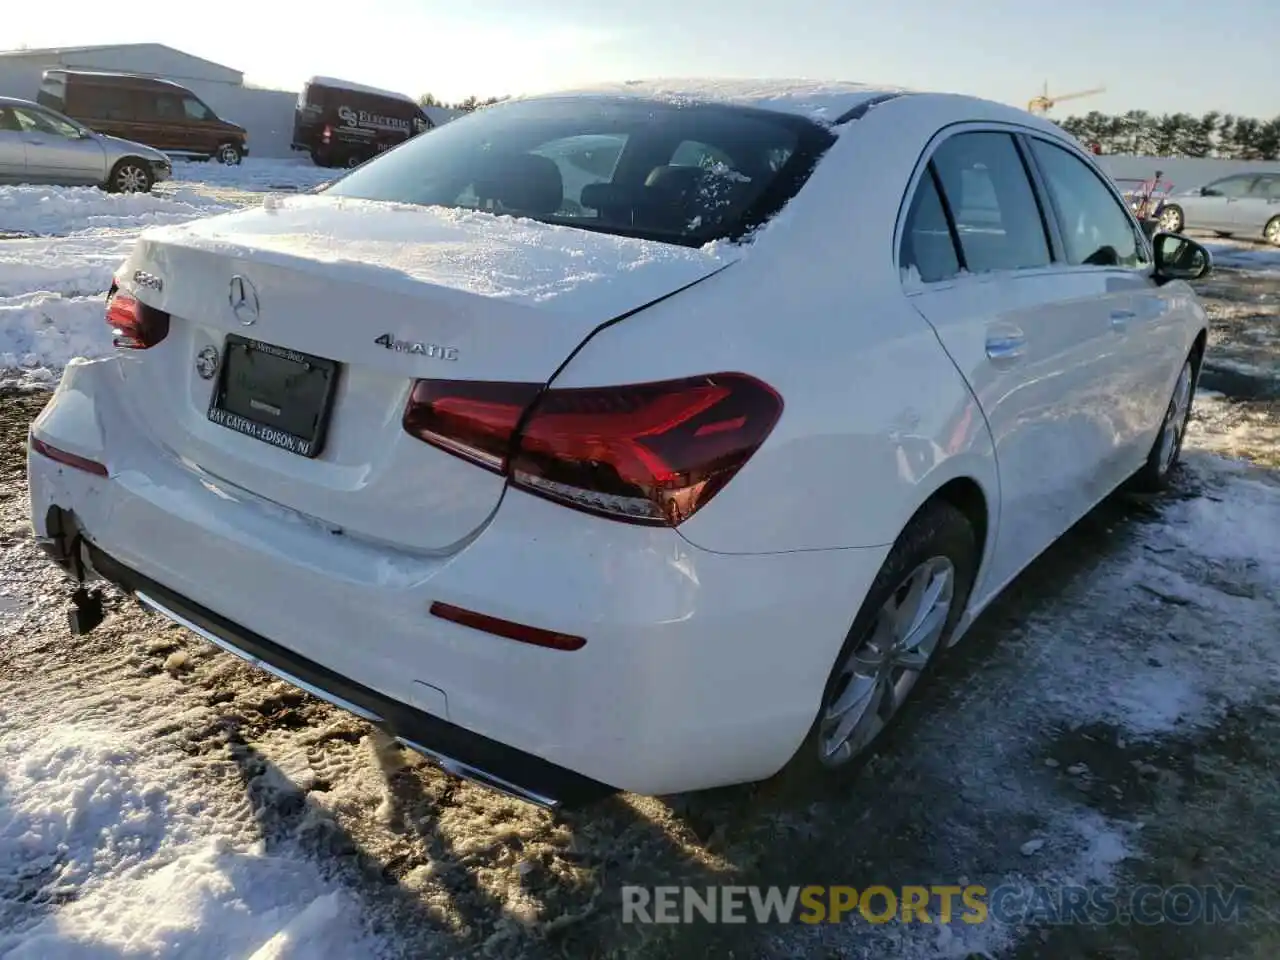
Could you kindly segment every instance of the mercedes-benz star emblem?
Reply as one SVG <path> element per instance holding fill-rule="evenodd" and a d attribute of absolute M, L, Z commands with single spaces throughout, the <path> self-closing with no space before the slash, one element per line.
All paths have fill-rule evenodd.
<path fill-rule="evenodd" d="M 229 303 L 234 314 L 241 324 L 247 326 L 254 324 L 259 318 L 259 302 L 257 292 L 252 283 L 242 276 L 237 275 L 230 278 Z"/>
<path fill-rule="evenodd" d="M 209 380 L 213 378 L 218 368 L 219 354 L 217 348 L 212 345 L 208 345 L 199 351 L 196 358 L 196 371 L 202 379 Z"/>

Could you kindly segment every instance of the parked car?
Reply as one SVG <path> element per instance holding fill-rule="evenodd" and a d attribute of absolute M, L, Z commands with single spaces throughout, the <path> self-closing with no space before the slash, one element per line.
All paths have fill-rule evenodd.
<path fill-rule="evenodd" d="M 245 129 L 220 117 L 189 89 L 173 81 L 121 73 L 58 70 L 45 70 L 37 99 L 41 104 L 64 113 L 96 131 L 146 144 L 170 154 L 200 159 L 216 159 L 228 165 L 239 164 L 249 151 Z"/>
<path fill-rule="evenodd" d="M 30 101 L 0 96 L 0 183 L 46 183 L 62 185 L 90 185 L 117 192 L 148 192 L 155 183 L 169 178 L 172 172 L 169 158 L 164 153 L 144 145 L 93 132 L 68 117 Z"/>
<path fill-rule="evenodd" d="M 1280 246 L 1280 174 L 1263 172 L 1238 174 L 1222 178 L 1204 186 L 1177 194 L 1167 200 L 1162 209 L 1160 223 L 1162 229 L 1175 232 L 1185 229 L 1211 230 L 1222 236 L 1241 236 L 1261 239 Z"/>
<path fill-rule="evenodd" d="M 292 149 L 307 152 L 319 167 L 353 167 L 432 127 L 433 123 L 415 101 L 402 94 L 332 78 L 316 76 L 307 81 L 300 93 L 296 107 Z"/>
<path fill-rule="evenodd" d="M 1188 284 L 1212 267 L 1205 247 L 1174 234 L 1148 239 L 1093 158 L 1051 122 L 981 99 L 834 85 L 724 82 L 683 88 L 637 84 L 504 103 L 452 122 L 364 165 L 317 194 L 144 234 L 117 276 L 106 312 L 118 350 L 106 360 L 68 365 L 57 393 L 32 426 L 28 467 L 33 528 L 48 554 L 79 576 L 104 578 L 179 624 L 377 725 L 452 772 L 540 804 L 578 804 L 618 789 L 658 795 L 767 778 L 789 764 L 836 778 L 852 774 L 944 651 L 1027 564 L 1111 491 L 1128 482 L 1159 490 L 1177 465 L 1207 338 L 1207 318 Z M 78 588 L 75 627 L 86 631 L 101 617 L 91 585 Z"/>

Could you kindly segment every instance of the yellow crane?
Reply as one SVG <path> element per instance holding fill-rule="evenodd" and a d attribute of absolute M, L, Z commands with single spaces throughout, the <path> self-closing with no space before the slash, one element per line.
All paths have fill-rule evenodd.
<path fill-rule="evenodd" d="M 1046 81 L 1043 94 L 1037 96 L 1030 100 L 1027 107 L 1028 111 L 1037 114 L 1045 114 L 1060 102 L 1075 99 L 1091 96 L 1105 92 L 1106 88 L 1102 87 L 1060 95 L 1050 96 L 1048 84 Z"/>

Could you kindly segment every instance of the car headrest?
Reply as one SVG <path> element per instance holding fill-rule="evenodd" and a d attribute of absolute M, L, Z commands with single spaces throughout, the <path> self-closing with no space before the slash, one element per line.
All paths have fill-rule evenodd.
<path fill-rule="evenodd" d="M 616 209 L 630 206 L 634 200 L 633 191 L 612 183 L 601 182 L 587 184 L 582 187 L 580 198 L 581 206 L 591 209 L 598 210 Z"/>
<path fill-rule="evenodd" d="M 537 215 L 550 215 L 559 210 L 563 202 L 563 180 L 558 166 L 550 158 L 535 154 L 521 153 L 505 155 L 490 162 L 475 183 L 474 188 L 479 198 L 497 200 L 506 209 Z"/>

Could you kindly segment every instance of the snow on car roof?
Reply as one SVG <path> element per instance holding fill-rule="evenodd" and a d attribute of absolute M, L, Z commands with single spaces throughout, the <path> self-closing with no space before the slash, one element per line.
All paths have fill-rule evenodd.
<path fill-rule="evenodd" d="M 319 76 L 313 76 L 308 80 L 308 84 L 315 84 L 328 87 L 333 87 L 405 101 L 416 105 L 416 101 L 405 94 L 331 77 Z"/>
<path fill-rule="evenodd" d="M 750 79 L 670 78 L 631 81 L 598 85 L 554 92 L 550 95 L 572 96 L 581 95 L 629 96 L 674 102 L 726 102 L 802 115 L 816 120 L 832 122 L 855 107 L 884 94 L 912 92 L 905 88 L 891 85 L 796 79 Z"/>

